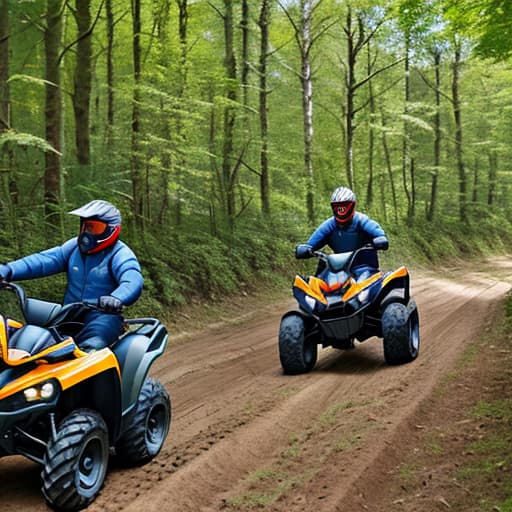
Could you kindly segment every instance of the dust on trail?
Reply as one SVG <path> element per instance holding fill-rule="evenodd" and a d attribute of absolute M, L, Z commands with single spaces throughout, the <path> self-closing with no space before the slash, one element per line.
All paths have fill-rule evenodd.
<path fill-rule="evenodd" d="M 416 362 L 396 367 L 385 366 L 381 340 L 372 339 L 360 344 L 353 351 L 321 350 L 315 371 L 305 375 L 291 377 L 282 375 L 277 350 L 277 335 L 280 318 L 294 303 L 266 305 L 251 316 L 244 316 L 240 322 L 197 333 L 186 341 L 173 344 L 172 332 L 167 353 L 157 361 L 151 373 L 168 388 L 173 406 L 173 418 L 170 433 L 161 454 L 152 462 L 141 468 L 125 469 L 112 466 L 100 497 L 87 509 L 93 511 L 215 511 L 223 509 L 254 486 L 253 475 L 264 470 L 277 476 L 280 469 L 296 473 L 292 490 L 284 488 L 279 499 L 271 500 L 262 508 L 269 510 L 341 510 L 338 505 L 355 481 L 361 477 L 434 387 L 452 368 L 468 342 L 477 335 L 485 316 L 509 289 L 512 281 L 512 265 L 506 257 L 483 262 L 477 269 L 458 268 L 436 273 L 412 271 L 412 292 L 418 304 L 422 337 L 420 354 Z M 18 456 L 0 459 L 0 491 L 4 497 L 0 510 L 47 511 L 39 494 L 38 467 Z M 341 442 L 353 440 L 354 449 L 338 449 Z M 288 483 L 285 476 L 276 477 L 275 486 Z"/>

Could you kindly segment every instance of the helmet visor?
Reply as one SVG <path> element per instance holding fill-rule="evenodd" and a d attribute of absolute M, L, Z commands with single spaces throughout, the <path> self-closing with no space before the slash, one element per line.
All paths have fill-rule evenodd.
<path fill-rule="evenodd" d="M 340 202 L 335 202 L 331 203 L 332 210 L 334 215 L 339 222 L 345 222 L 349 221 L 352 217 L 354 212 L 355 205 L 355 201 L 344 201 Z"/>
<path fill-rule="evenodd" d="M 107 224 L 104 222 L 96 220 L 83 220 L 81 228 L 81 233 L 86 233 L 94 235 L 99 235 L 105 232 L 107 228 Z"/>

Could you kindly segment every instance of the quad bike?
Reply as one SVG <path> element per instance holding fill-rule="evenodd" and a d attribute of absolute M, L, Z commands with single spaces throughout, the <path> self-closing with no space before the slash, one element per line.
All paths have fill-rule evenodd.
<path fill-rule="evenodd" d="M 382 337 L 385 361 L 392 365 L 410 362 L 418 356 L 420 342 L 418 309 L 410 295 L 408 270 L 403 266 L 391 272 L 376 271 L 379 267 L 377 253 L 374 248 L 366 246 L 356 251 L 329 255 L 317 250 L 311 254 L 320 259 L 318 275 L 308 277 L 296 276 L 293 285 L 293 292 L 300 309 L 287 312 L 281 319 L 279 334 L 279 355 L 284 374 L 297 374 L 309 372 L 316 364 L 318 353 L 317 345 L 330 346 L 339 349 L 354 349 L 354 338 L 362 342 L 373 336 Z M 362 268 L 374 270 L 360 273 Z"/>
<path fill-rule="evenodd" d="M 49 505 L 59 511 L 74 511 L 88 506 L 97 496 L 105 480 L 110 450 L 126 464 L 137 465 L 146 463 L 159 453 L 168 433 L 171 415 L 170 398 L 160 382 L 147 377 L 152 362 L 164 352 L 168 337 L 166 329 L 156 318 L 125 319 L 125 331 L 112 347 L 86 353 L 78 347 L 69 333 L 77 332 L 83 325 L 72 320 L 85 308 L 98 308 L 91 304 L 80 303 L 61 305 L 27 297 L 19 285 L 0 281 L 0 456 L 16 454 L 22 455 L 42 465 L 42 492 Z"/>

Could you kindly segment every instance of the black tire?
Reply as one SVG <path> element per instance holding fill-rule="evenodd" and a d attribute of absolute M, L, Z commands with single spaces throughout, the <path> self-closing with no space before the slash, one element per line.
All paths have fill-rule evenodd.
<path fill-rule="evenodd" d="M 160 382 L 147 378 L 144 383 L 139 394 L 135 414 L 116 445 L 116 453 L 123 462 L 130 465 L 141 465 L 155 457 L 160 451 L 166 438 L 169 429 L 171 418 L 171 407 L 169 395 Z"/>
<path fill-rule="evenodd" d="M 401 364 L 411 362 L 418 356 L 420 343 L 419 324 L 419 318 L 417 308 L 414 301 L 410 301 L 408 308 L 401 303 L 393 302 L 387 305 L 382 316 L 382 325 L 384 354 L 385 360 L 388 364 L 393 365 Z"/>
<path fill-rule="evenodd" d="M 104 482 L 108 464 L 109 452 L 108 429 L 101 415 L 94 411 L 86 409 L 80 409 L 67 416 L 61 423 L 58 428 L 55 439 L 50 439 L 46 451 L 42 475 L 42 491 L 45 498 L 51 507 L 59 511 L 76 511 L 86 507 L 96 498 Z"/>
<path fill-rule="evenodd" d="M 300 315 L 293 314 L 287 316 L 282 319 L 279 332 L 279 353 L 281 365 L 285 374 L 294 375 L 308 372 L 312 370 L 316 363 L 318 355 L 317 343 L 307 339 L 306 327 L 304 320 Z"/>

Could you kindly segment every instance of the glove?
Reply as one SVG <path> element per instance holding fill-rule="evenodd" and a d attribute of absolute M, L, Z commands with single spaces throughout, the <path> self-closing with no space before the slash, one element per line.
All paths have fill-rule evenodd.
<path fill-rule="evenodd" d="M 313 256 L 313 252 L 312 247 L 308 244 L 298 244 L 296 247 L 295 251 L 295 255 L 297 259 L 305 259 L 310 258 Z"/>
<path fill-rule="evenodd" d="M 122 309 L 122 302 L 118 299 L 112 296 L 101 296 L 98 300 L 98 305 L 100 309 L 107 313 L 120 313 Z"/>
<path fill-rule="evenodd" d="M 12 275 L 12 272 L 10 268 L 6 265 L 0 264 L 0 281 L 9 281 Z"/>
<path fill-rule="evenodd" d="M 374 238 L 372 242 L 373 246 L 376 250 L 387 250 L 389 246 L 389 242 L 385 236 L 379 236 Z"/>

